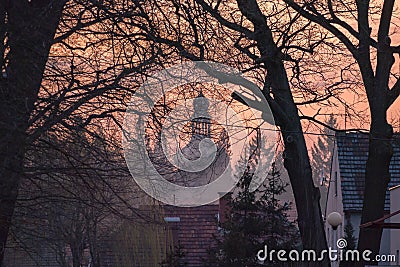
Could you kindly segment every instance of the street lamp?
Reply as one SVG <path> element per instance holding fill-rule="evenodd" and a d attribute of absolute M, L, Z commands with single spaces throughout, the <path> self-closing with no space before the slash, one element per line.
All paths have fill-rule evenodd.
<path fill-rule="evenodd" d="M 332 226 L 333 230 L 336 230 L 339 225 L 342 224 L 342 217 L 340 213 L 336 212 L 332 212 L 327 216 L 327 220 L 330 225 Z"/>
<path fill-rule="evenodd" d="M 339 225 L 342 224 L 342 217 L 340 213 L 336 212 L 331 212 L 327 217 L 327 222 L 332 226 L 333 232 L 333 245 L 337 245 L 337 233 L 336 231 Z M 336 261 L 332 262 L 332 266 L 335 267 L 339 266 L 339 263 L 336 258 Z"/>

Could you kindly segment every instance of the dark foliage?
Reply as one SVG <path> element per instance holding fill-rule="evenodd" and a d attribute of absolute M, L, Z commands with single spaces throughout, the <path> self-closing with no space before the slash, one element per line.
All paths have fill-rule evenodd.
<path fill-rule="evenodd" d="M 280 250 L 281 249 L 288 250 L 298 248 L 300 242 L 298 230 L 293 222 L 289 221 L 287 213 L 291 207 L 289 203 L 283 203 L 278 198 L 285 190 L 288 185 L 281 180 L 279 171 L 274 164 L 264 184 L 255 191 L 251 192 L 249 189 L 250 183 L 254 175 L 253 170 L 253 166 L 257 161 L 257 159 L 251 159 L 243 176 L 240 180 L 235 191 L 227 197 L 228 205 L 230 209 L 225 216 L 225 220 L 220 224 L 221 230 L 219 235 L 215 237 L 217 245 L 210 250 L 207 266 L 224 267 L 265 266 L 265 264 L 260 263 L 256 256 L 257 252 L 266 246 L 270 249 Z M 275 261 L 268 262 L 268 266 L 280 266 L 281 263 Z"/>

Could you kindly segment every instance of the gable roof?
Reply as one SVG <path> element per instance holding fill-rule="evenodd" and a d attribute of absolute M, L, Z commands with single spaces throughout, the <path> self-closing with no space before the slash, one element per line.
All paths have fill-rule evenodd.
<path fill-rule="evenodd" d="M 338 158 L 340 171 L 343 206 L 344 211 L 362 211 L 365 184 L 364 180 L 365 174 L 365 170 L 368 154 L 368 148 L 369 144 L 368 139 L 369 134 L 365 133 L 348 132 L 346 133 L 337 133 L 336 138 L 338 153 Z M 394 153 L 391 161 L 389 169 L 391 176 L 391 180 L 388 187 L 389 188 L 400 184 L 400 135 L 395 133 L 393 140 Z M 387 189 L 385 203 L 385 211 L 390 211 L 390 196 L 389 191 Z"/>

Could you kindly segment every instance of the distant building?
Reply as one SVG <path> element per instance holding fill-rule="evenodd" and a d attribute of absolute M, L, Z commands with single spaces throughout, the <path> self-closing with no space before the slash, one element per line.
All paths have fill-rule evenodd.
<path fill-rule="evenodd" d="M 177 159 L 181 166 L 193 165 L 193 162 L 201 158 L 210 163 L 204 170 L 198 171 L 182 170 L 173 165 L 167 157 L 161 143 L 162 139 L 161 129 L 156 129 L 156 140 L 152 140 L 154 145 L 153 147 L 149 147 L 149 156 L 158 173 L 159 173 L 167 180 L 178 185 L 192 187 L 200 186 L 208 184 L 217 179 L 229 167 L 229 138 L 227 133 L 223 127 L 212 120 L 209 114 L 209 102 L 200 90 L 198 95 L 193 101 L 193 119 L 184 127 L 182 136 L 175 136 L 180 146 L 178 150 L 182 153 L 176 155 Z M 213 145 L 208 140 L 213 141 L 216 147 L 215 153 L 210 149 Z"/>
<path fill-rule="evenodd" d="M 197 267 L 204 266 L 204 262 L 208 257 L 208 250 L 215 245 L 215 241 L 214 237 L 219 234 L 219 219 L 224 212 L 224 207 L 220 205 L 211 204 L 198 207 L 186 207 L 164 206 L 165 217 L 164 218 L 167 223 L 172 235 L 175 247 L 180 247 L 184 255 L 181 261 L 187 265 L 184 266 Z"/>
<path fill-rule="evenodd" d="M 189 171 L 181 170 L 172 165 L 165 157 L 161 144 L 161 138 L 160 133 L 153 149 L 149 154 L 154 165 L 159 172 L 166 180 L 182 186 L 193 187 L 205 185 L 215 181 L 229 166 L 229 138 L 223 127 L 214 122 L 209 114 L 209 106 L 210 104 L 201 91 L 193 101 L 193 113 L 194 117 L 186 128 L 186 132 L 185 139 L 180 138 L 179 143 L 184 145 L 180 149 L 182 153 L 182 160 L 194 161 L 200 158 L 209 157 L 214 159 L 204 170 L 198 171 Z M 179 207 L 167 205 L 163 205 L 164 219 L 172 234 L 173 242 L 174 246 L 180 247 L 184 255 L 181 261 L 191 267 L 200 267 L 208 256 L 208 250 L 215 244 L 214 235 L 218 234 L 218 230 L 219 218 L 222 218 L 226 208 L 222 200 L 202 206 L 196 207 Z M 208 149 L 200 151 L 200 143 L 206 139 L 212 140 L 216 147 L 215 155 Z"/>
<path fill-rule="evenodd" d="M 354 235 L 357 238 L 359 234 L 359 229 L 363 204 L 365 183 L 365 170 L 368 154 L 369 141 L 368 134 L 351 132 L 345 133 L 337 133 L 336 136 L 332 160 L 327 201 L 325 217 L 332 212 L 339 212 L 343 217 L 343 224 L 339 226 L 337 230 L 333 230 L 330 225 L 326 223 L 326 231 L 328 246 L 336 249 L 336 241 L 340 238 L 344 236 L 344 225 L 351 223 L 355 230 Z M 391 180 L 389 184 L 385 202 L 385 214 L 389 214 L 391 210 L 391 202 L 389 189 L 400 184 L 400 136 L 396 135 L 393 142 L 394 152 L 390 165 Z M 383 229 L 381 248 L 381 253 L 386 254 L 390 254 L 391 234 L 392 230 L 392 237 L 396 230 Z M 392 199 L 392 203 L 400 203 L 400 197 L 396 200 Z M 400 232 L 396 232 L 398 240 L 400 240 Z"/>

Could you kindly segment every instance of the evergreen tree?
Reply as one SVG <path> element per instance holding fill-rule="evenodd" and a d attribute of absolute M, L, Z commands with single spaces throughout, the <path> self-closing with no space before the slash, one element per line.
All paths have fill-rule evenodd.
<path fill-rule="evenodd" d="M 287 212 L 290 208 L 290 204 L 281 202 L 277 197 L 284 192 L 288 184 L 283 182 L 280 178 L 280 174 L 274 164 L 264 184 L 254 192 L 250 192 L 249 188 L 253 175 L 253 169 L 258 160 L 255 156 L 249 162 L 245 172 L 239 181 L 236 190 L 227 197 L 230 209 L 226 216 L 226 220 L 220 226 L 222 230 L 220 235 L 215 237 L 216 241 L 216 246 L 210 250 L 210 255 L 206 266 L 221 267 L 241 267 L 266 266 L 257 260 L 256 253 L 266 245 L 271 249 L 279 250 L 283 248 L 287 250 L 297 248 L 299 244 L 299 235 L 296 226 L 288 220 Z M 268 262 L 268 266 L 280 266 L 280 262 Z"/>
<path fill-rule="evenodd" d="M 352 250 L 356 248 L 357 240 L 355 236 L 354 235 L 354 229 L 352 224 L 350 223 L 352 222 L 348 222 L 345 226 L 344 231 L 345 234 L 344 238 L 347 242 L 346 250 L 347 249 Z"/>
<path fill-rule="evenodd" d="M 332 154 L 334 147 L 334 131 L 326 127 L 322 130 L 322 135 L 318 137 L 317 141 L 313 145 L 311 151 L 311 164 L 313 175 L 313 179 L 316 185 L 320 185 L 321 195 L 321 204 L 322 212 L 324 213 L 326 199 L 327 195 L 328 181 L 330 173 L 330 166 Z M 331 115 L 326 123 L 328 125 L 331 127 L 336 128 L 337 122 L 333 115 Z"/>
<path fill-rule="evenodd" d="M 349 250 L 353 250 L 356 249 L 357 240 L 354 235 L 354 230 L 353 226 L 350 221 L 345 225 L 344 230 L 344 234 L 345 234 L 344 238 L 347 242 L 347 247 L 346 245 L 345 251 Z M 343 267 L 349 267 L 354 266 L 354 261 L 351 261 L 351 259 L 346 260 L 348 261 L 345 260 L 340 263 L 340 266 Z"/>
<path fill-rule="evenodd" d="M 320 184 L 320 181 L 323 174 L 326 178 L 329 174 L 330 168 L 330 164 L 332 153 L 334 146 L 334 131 L 328 128 L 329 127 L 325 127 L 322 131 L 322 135 L 318 137 L 317 141 L 314 144 L 311 151 L 312 155 L 311 163 L 313 172 L 314 180 L 316 183 Z M 331 115 L 326 123 L 330 127 L 336 128 L 337 123 L 336 119 Z"/>

